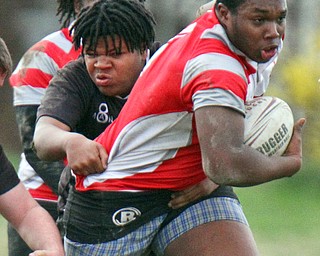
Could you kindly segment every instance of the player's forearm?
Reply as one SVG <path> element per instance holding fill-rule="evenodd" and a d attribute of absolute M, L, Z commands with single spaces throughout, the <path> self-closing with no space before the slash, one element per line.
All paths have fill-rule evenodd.
<path fill-rule="evenodd" d="M 264 155 L 255 149 L 244 144 L 244 121 L 242 116 L 236 111 L 230 108 L 220 107 L 204 107 L 196 110 L 196 122 L 202 157 L 204 171 L 211 180 L 219 185 L 242 186 L 253 186 L 273 180 L 291 176 L 297 172 L 301 166 L 302 151 L 301 148 L 301 130 L 304 123 L 303 119 L 299 120 L 295 125 L 293 135 L 284 156 L 280 157 L 269 157 Z"/>
<path fill-rule="evenodd" d="M 66 145 L 70 139 L 80 135 L 73 133 L 69 132 L 69 128 L 58 121 L 52 118 L 48 117 L 41 117 L 38 122 L 37 122 L 33 139 L 34 143 L 34 147 L 36 151 L 38 157 L 43 160 L 51 161 L 55 161 L 63 159 L 66 155 Z"/>
<path fill-rule="evenodd" d="M 221 144 L 221 147 L 213 153 L 208 150 L 209 145 L 207 144 L 204 154 L 203 161 L 205 171 L 210 178 L 217 183 L 234 186 L 251 186 L 286 177 L 290 177 L 300 170 L 302 163 L 302 144 L 301 140 L 302 130 L 306 120 L 302 118 L 298 120 L 294 126 L 293 135 L 289 144 L 283 156 L 266 156 L 254 149 L 243 144 L 236 149 L 228 150 Z"/>
<path fill-rule="evenodd" d="M 301 166 L 301 160 L 294 156 L 281 157 L 277 156 L 271 157 L 266 156 L 255 150 L 247 146 L 243 147 L 247 149 L 240 150 L 236 153 L 225 155 L 222 153 L 218 154 L 213 158 L 208 157 L 203 159 L 203 164 L 205 172 L 209 178 L 218 184 L 223 185 L 227 185 L 241 187 L 252 186 L 257 185 L 278 179 L 291 176 L 299 170 Z M 220 163 L 218 164 L 211 164 L 213 163 Z"/>
<path fill-rule="evenodd" d="M 34 250 L 49 250 L 57 253 L 51 255 L 64 255 L 62 241 L 58 230 L 54 221 L 47 211 L 42 208 L 31 196 L 25 188 L 21 181 L 20 183 L 2 195 L 0 197 L 0 212 L 13 226 L 28 245 Z"/>
<path fill-rule="evenodd" d="M 70 132 L 69 127 L 55 119 L 50 117 L 40 117 L 36 126 L 34 137 L 34 143 L 37 154 L 42 160 L 54 161 L 66 157 L 68 161 L 68 164 L 76 174 L 86 175 L 99 172 L 104 171 L 107 163 L 108 155 L 105 149 L 101 144 L 86 138 L 86 137 L 78 133 Z"/>
<path fill-rule="evenodd" d="M 41 206 L 37 205 L 29 211 L 26 215 L 24 219 L 17 228 L 18 232 L 27 244 L 34 250 L 43 250 L 52 252 L 56 253 L 51 255 L 64 255 L 63 248 L 62 239 L 55 223 L 51 216 L 44 210 Z"/>

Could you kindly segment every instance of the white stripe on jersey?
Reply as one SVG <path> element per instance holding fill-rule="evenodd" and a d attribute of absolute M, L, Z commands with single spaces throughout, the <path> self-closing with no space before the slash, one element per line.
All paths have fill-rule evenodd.
<path fill-rule="evenodd" d="M 221 41 L 225 44 L 234 52 L 239 55 L 246 57 L 248 63 L 258 71 L 252 75 L 250 75 L 248 87 L 248 92 L 246 100 L 250 100 L 254 97 L 263 95 L 265 92 L 269 83 L 271 73 L 277 61 L 279 54 L 283 47 L 283 43 L 282 39 L 278 48 L 278 54 L 273 57 L 272 59 L 265 63 L 261 63 L 257 64 L 257 63 L 249 59 L 231 43 L 227 36 L 225 31 L 221 25 L 222 24 L 217 24 L 212 28 L 205 30 L 201 37 L 202 38 L 216 39 Z"/>
<path fill-rule="evenodd" d="M 28 55 L 26 57 L 25 54 L 19 62 L 14 72 L 12 73 L 14 74 L 18 73 L 22 69 L 37 69 L 43 72 L 44 73 L 54 76 L 59 68 L 59 67 L 54 60 L 50 57 L 44 52 L 38 51 L 28 51 Z"/>
<path fill-rule="evenodd" d="M 66 39 L 62 31 L 61 30 L 56 32 L 55 32 L 43 38 L 41 41 L 43 40 L 47 40 L 58 46 L 60 48 L 67 53 L 71 50 L 73 46 L 72 42 Z M 60 36 L 60 40 L 59 38 Z"/>
<path fill-rule="evenodd" d="M 201 39 L 216 39 L 223 42 L 226 46 L 227 45 L 230 50 L 238 54 L 241 52 L 236 48 L 234 46 L 229 39 L 222 25 L 220 24 L 215 24 L 212 28 L 206 29 L 201 36 Z M 241 55 L 243 55 L 242 53 Z"/>
<path fill-rule="evenodd" d="M 202 107 L 209 106 L 222 106 L 231 108 L 245 115 L 245 109 L 244 105 L 243 100 L 231 91 L 229 90 L 225 90 L 218 88 L 213 88 L 215 89 L 200 90 L 196 92 L 193 96 L 193 101 L 194 105 L 193 107 L 194 111 Z"/>
<path fill-rule="evenodd" d="M 228 71 L 234 73 L 239 76 L 247 83 L 246 75 L 243 67 L 236 59 L 231 57 L 224 54 L 214 53 L 205 53 L 207 54 L 202 54 L 192 59 L 187 62 L 183 74 L 181 89 L 190 82 L 190 81 L 201 73 L 210 70 L 223 70 Z"/>
<path fill-rule="evenodd" d="M 23 152 L 21 155 L 21 160 L 19 165 L 18 174 L 19 178 L 23 183 L 27 190 L 28 189 L 35 189 L 39 187 L 44 183 L 43 181 L 37 174 L 27 161 Z"/>
<path fill-rule="evenodd" d="M 14 87 L 14 97 L 13 104 L 14 106 L 29 105 L 40 105 L 41 101 L 42 98 L 45 93 L 46 88 L 34 87 L 27 85 L 23 85 L 18 87 Z"/>
<path fill-rule="evenodd" d="M 193 114 L 186 112 L 178 112 L 159 115 L 154 115 L 143 117 L 127 125 L 121 132 L 114 143 L 109 155 L 107 169 L 104 173 L 91 175 L 87 176 L 84 182 L 86 188 L 95 182 L 103 182 L 109 179 L 119 179 L 139 173 L 153 172 L 164 160 L 172 159 L 176 155 L 177 149 L 187 146 L 191 144 L 192 128 L 192 120 Z M 142 141 L 140 136 L 143 131 L 143 137 Z M 157 122 L 157 126 L 153 125 Z"/>

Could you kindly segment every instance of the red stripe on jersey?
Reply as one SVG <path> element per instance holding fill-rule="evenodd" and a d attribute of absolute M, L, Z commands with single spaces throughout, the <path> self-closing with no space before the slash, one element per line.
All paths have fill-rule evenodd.
<path fill-rule="evenodd" d="M 240 108 L 238 101 L 245 101 L 247 96 L 254 93 L 254 86 L 248 87 L 249 76 L 257 72 L 244 57 L 238 56 L 236 51 L 228 47 L 230 43 L 224 30 L 217 20 L 216 16 L 214 12 L 203 16 L 160 49 L 148 63 L 135 85 L 126 104 L 117 118 L 96 140 L 103 145 L 111 156 L 109 166 L 113 164 L 112 168 L 106 169 L 104 173 L 89 177 L 77 176 L 76 190 L 131 190 L 166 189 L 181 190 L 206 178 L 202 168 L 201 154 L 193 115 L 194 95 L 200 90 L 203 96 L 203 100 L 208 100 L 209 104 L 216 105 L 227 100 L 230 107 Z M 160 124 L 167 126 L 158 133 L 144 127 L 151 119 L 156 125 L 158 115 Z M 152 141 L 161 141 L 160 156 L 167 154 L 161 159 L 153 156 L 151 152 L 157 153 Z M 185 144 L 181 143 L 172 136 L 179 134 L 191 136 L 192 143 L 188 140 Z M 230 93 L 222 93 L 213 99 L 210 99 L 212 88 L 220 88 Z M 218 56 L 216 65 L 210 66 L 210 56 Z M 170 117 L 175 115 L 181 119 L 168 118 L 166 123 L 162 121 L 165 113 Z M 236 99 L 225 97 L 225 94 L 234 94 Z M 139 162 L 143 157 L 147 158 L 145 162 Z M 223 68 L 219 68 L 220 63 L 224 64 Z M 196 62 L 204 58 L 203 62 Z M 218 94 L 222 90 L 216 90 Z M 164 138 L 168 138 L 167 144 Z M 204 95 L 206 91 L 208 98 Z M 131 170 L 128 166 L 133 166 Z M 108 176 L 108 171 L 112 172 Z M 192 121 L 192 130 L 190 126 Z M 135 159 L 138 154 L 139 158 Z"/>
<path fill-rule="evenodd" d="M 200 90 L 205 90 L 209 88 L 216 88 L 231 91 L 241 99 L 245 99 L 247 91 L 247 85 L 245 81 L 240 77 L 234 73 L 228 71 L 222 70 L 208 70 L 202 73 L 201 73 L 189 82 L 193 85 L 198 85 L 196 86 L 190 86 L 186 85 L 182 90 L 182 96 L 185 103 L 189 108 L 193 108 L 192 102 L 189 101 L 195 93 Z M 210 87 L 207 86 L 210 85 Z"/>
<path fill-rule="evenodd" d="M 188 147 L 180 149 L 175 158 L 164 161 L 154 172 L 146 173 L 139 173 L 120 179 L 110 179 L 105 182 L 96 182 L 92 184 L 87 188 L 83 186 L 83 182 L 86 176 L 76 176 L 76 186 L 77 190 L 82 191 L 94 190 L 105 191 L 137 190 L 155 189 L 182 190 L 200 182 L 206 178 L 202 168 L 202 162 L 198 145 L 193 145 Z M 197 135 L 194 133 L 194 141 L 198 141 Z"/>
<path fill-rule="evenodd" d="M 33 46 L 30 50 L 33 51 L 43 52 L 47 54 L 58 66 L 60 68 L 62 67 L 69 62 L 69 61 L 74 60 L 79 56 L 80 52 L 75 50 L 73 46 L 68 53 L 66 52 L 53 42 L 45 40 L 43 40 Z"/>
<path fill-rule="evenodd" d="M 30 189 L 28 190 L 32 197 L 36 199 L 39 199 L 56 201 L 58 200 L 58 196 L 55 194 L 53 192 L 50 187 L 45 184 L 42 184 L 41 186 L 36 189 Z"/>
<path fill-rule="evenodd" d="M 197 46 L 197 47 L 194 51 L 193 58 L 197 56 L 202 54 L 206 54 L 209 52 L 219 53 L 233 58 L 239 61 L 240 64 L 242 64 L 246 72 L 247 77 L 248 77 L 256 72 L 256 69 L 250 65 L 244 57 L 236 54 L 229 49 L 223 42 L 217 39 L 202 39 Z M 208 40 L 210 40 L 210 43 L 208 43 Z"/>
<path fill-rule="evenodd" d="M 69 62 L 78 58 L 81 52 L 81 48 L 76 51 L 72 43 L 72 37 L 70 36 L 70 32 L 68 28 L 64 28 L 49 35 L 32 46 L 25 54 L 20 61 L 18 67 L 10 77 L 10 82 L 11 86 L 16 87 L 25 85 L 37 88 L 47 88 L 50 81 L 57 71 Z M 35 198 L 46 200 L 57 200 L 57 196 L 53 192 L 47 185 L 43 184 L 36 189 L 30 189 L 29 192 Z M 23 103 L 25 95 L 19 95 L 19 101 Z M 35 97 L 42 97 L 42 95 L 35 90 Z"/>
<path fill-rule="evenodd" d="M 62 28 L 61 31 L 64 35 L 67 40 L 71 42 L 73 41 L 73 39 L 70 32 L 69 28 Z"/>
<path fill-rule="evenodd" d="M 53 76 L 49 74 L 47 74 L 42 71 L 38 69 L 30 68 L 26 69 L 20 69 L 18 73 L 12 75 L 9 80 L 11 85 L 14 86 L 30 85 L 30 86 L 38 88 L 47 88 L 48 85 Z"/>
<path fill-rule="evenodd" d="M 53 68 L 57 66 L 61 68 L 69 62 L 78 58 L 81 52 L 81 49 L 75 50 L 72 44 L 72 39 L 67 28 L 65 28 L 50 35 L 51 40 L 47 39 L 43 39 L 34 45 L 26 52 L 22 58 L 19 63 L 19 70 L 15 70 L 9 80 L 12 87 L 13 86 L 30 85 L 35 87 L 46 88 L 54 74 L 47 74 L 40 70 L 48 70 L 52 69 L 52 72 L 57 72 Z M 41 58 L 37 59 L 37 55 L 40 51 L 50 57 L 43 60 Z M 38 67 L 28 67 L 28 59 L 33 59 Z M 59 47 L 59 43 L 66 45 L 70 44 L 70 49 L 67 51 Z"/>

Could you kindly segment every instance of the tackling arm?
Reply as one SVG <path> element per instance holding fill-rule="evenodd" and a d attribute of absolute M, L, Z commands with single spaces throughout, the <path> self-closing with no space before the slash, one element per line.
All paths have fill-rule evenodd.
<path fill-rule="evenodd" d="M 104 147 L 100 144 L 94 141 L 88 139 L 84 136 L 78 133 L 71 132 L 69 127 L 63 123 L 53 118 L 46 116 L 42 116 L 37 122 L 34 135 L 34 146 L 40 159 L 52 161 L 59 160 L 67 156 L 68 164 L 76 174 L 87 175 L 94 173 L 105 171 L 108 156 Z"/>

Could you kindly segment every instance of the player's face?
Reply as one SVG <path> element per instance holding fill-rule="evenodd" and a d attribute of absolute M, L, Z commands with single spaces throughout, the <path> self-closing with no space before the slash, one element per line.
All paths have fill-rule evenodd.
<path fill-rule="evenodd" d="M 107 36 L 106 41 L 102 38 L 100 38 L 95 51 L 87 48 L 84 45 L 84 56 L 87 70 L 91 78 L 102 94 L 109 96 L 120 96 L 124 97 L 128 95 L 141 72 L 145 64 L 147 54 L 145 52 L 141 53 L 140 51 L 129 52 L 129 51 L 124 41 L 116 38 L 114 45 L 111 38 Z M 106 42 L 108 47 L 106 48 Z"/>
<path fill-rule="evenodd" d="M 243 4 L 239 6 L 237 13 L 233 14 L 227 11 L 223 19 L 223 23 L 226 29 L 229 38 L 234 45 L 251 59 L 258 62 L 266 62 L 272 58 L 277 53 L 277 49 L 284 34 L 286 25 L 287 5 L 285 0 L 246 0 Z"/>

